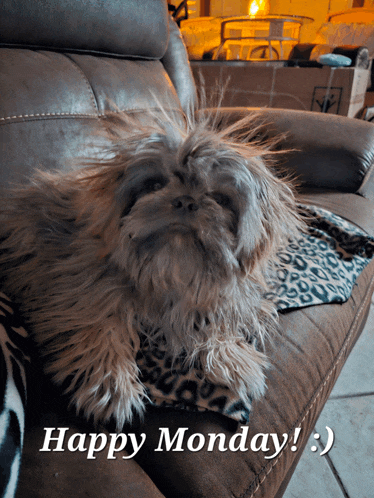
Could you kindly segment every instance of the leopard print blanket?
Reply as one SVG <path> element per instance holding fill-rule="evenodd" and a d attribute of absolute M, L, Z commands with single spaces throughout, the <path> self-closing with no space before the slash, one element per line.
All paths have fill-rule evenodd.
<path fill-rule="evenodd" d="M 308 215 L 310 227 L 308 233 L 302 235 L 278 252 L 274 273 L 270 282 L 270 290 L 266 297 L 275 303 L 279 311 L 327 303 L 343 303 L 350 297 L 356 279 L 373 257 L 374 251 L 374 239 L 343 219 L 325 210 L 303 206 Z M 12 497 L 17 477 L 23 440 L 26 374 L 25 366 L 29 360 L 28 355 L 27 334 L 14 307 L 4 295 L 0 293 L 0 466 L 3 475 L 0 481 L 0 497 Z M 157 347 L 144 345 L 137 357 L 142 379 L 152 403 L 157 406 L 168 406 L 189 410 L 213 410 L 244 424 L 248 422 L 251 406 L 246 404 L 227 388 L 208 382 L 199 370 L 186 370 L 182 361 L 172 363 L 161 342 Z"/>

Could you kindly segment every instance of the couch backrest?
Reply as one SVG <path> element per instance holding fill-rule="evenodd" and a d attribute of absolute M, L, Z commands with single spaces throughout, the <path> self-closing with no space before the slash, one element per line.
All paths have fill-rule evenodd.
<path fill-rule="evenodd" d="M 168 108 L 179 111 L 194 104 L 195 89 L 186 54 L 179 32 L 169 17 L 166 0 L 84 0 L 49 0 L 43 3 L 32 0 L 3 0 L 0 4 L 0 129 L 1 157 L 0 180 L 3 185 L 14 179 L 23 179 L 33 168 L 63 168 L 70 159 L 86 155 L 94 133 L 99 129 L 108 112 L 122 110 L 138 112 L 147 107 L 157 106 L 156 100 Z"/>
<path fill-rule="evenodd" d="M 89 0 L 85 1 L 69 0 L 49 0 L 42 2 L 31 0 L 2 0 L 0 21 L 1 43 L 14 47 L 20 46 L 43 50 L 60 50 L 65 52 L 70 49 L 82 53 L 94 53 L 150 59 L 161 58 L 166 51 L 168 40 L 168 18 L 166 1 L 104 0 Z"/>

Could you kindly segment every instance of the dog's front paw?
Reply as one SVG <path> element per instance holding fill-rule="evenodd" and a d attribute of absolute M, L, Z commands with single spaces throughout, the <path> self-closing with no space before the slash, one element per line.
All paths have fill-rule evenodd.
<path fill-rule="evenodd" d="M 68 365 L 73 368 L 61 367 L 66 363 L 62 359 L 49 365 L 48 371 L 54 374 L 54 379 L 57 384 L 66 383 L 69 379 L 69 384 L 65 392 L 71 395 L 71 405 L 75 406 L 77 412 L 83 412 L 87 418 L 91 418 L 96 422 L 107 422 L 114 419 L 118 430 L 122 429 L 124 423 L 131 422 L 135 414 L 141 415 L 144 411 L 144 400 L 147 398 L 143 384 L 138 379 L 138 367 L 133 359 L 125 358 L 108 361 L 109 354 L 100 360 L 91 358 L 90 364 L 86 361 L 76 362 L 74 371 L 74 363 Z"/>
<path fill-rule="evenodd" d="M 98 382 L 89 381 L 83 384 L 73 395 L 71 401 L 76 407 L 78 411 L 82 410 L 85 414 L 87 418 L 92 417 L 95 421 L 106 422 L 110 420 L 115 420 L 117 429 L 121 430 L 123 426 L 126 422 L 131 422 L 135 414 L 143 415 L 144 409 L 144 400 L 146 397 L 143 386 L 140 382 L 133 379 L 129 379 L 129 375 L 121 375 L 121 373 L 113 377 L 109 377 Z"/>
<path fill-rule="evenodd" d="M 256 350 L 254 346 L 243 341 L 221 341 L 217 344 L 211 345 L 204 351 L 200 352 L 200 359 L 205 374 L 208 380 L 214 383 L 227 386 L 239 396 L 243 401 L 247 401 L 253 398 L 259 398 L 264 394 L 266 386 L 264 371 L 268 364 L 264 354 Z"/>

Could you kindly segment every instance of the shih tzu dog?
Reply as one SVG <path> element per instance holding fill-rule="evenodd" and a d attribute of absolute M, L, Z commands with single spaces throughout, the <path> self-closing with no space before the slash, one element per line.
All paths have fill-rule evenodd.
<path fill-rule="evenodd" d="M 272 305 L 263 298 L 266 276 L 278 246 L 299 228 L 299 220 L 292 185 L 275 174 L 271 165 L 272 152 L 253 140 L 251 117 L 223 129 L 207 118 L 182 120 L 151 112 L 140 120 L 124 115 L 107 126 L 111 145 L 92 161 L 68 171 L 38 172 L 28 184 L 14 188 L 1 207 L 0 260 L 4 290 L 19 303 L 41 352 L 46 356 L 46 368 L 58 384 L 69 382 L 68 389 L 78 410 L 101 421 L 115 419 L 118 427 L 144 409 L 145 394 L 135 359 L 142 336 L 151 341 L 163 340 L 172 358 L 182 357 L 188 366 L 198 365 L 209 381 L 229 387 L 242 398 L 259 396 L 264 392 L 266 356 L 255 347 L 253 337 L 261 341 L 274 324 L 276 314 Z"/>

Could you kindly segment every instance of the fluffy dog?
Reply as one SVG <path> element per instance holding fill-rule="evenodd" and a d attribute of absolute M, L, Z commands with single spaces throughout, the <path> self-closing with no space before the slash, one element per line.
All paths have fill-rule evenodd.
<path fill-rule="evenodd" d="M 1 207 L 1 264 L 5 289 L 19 304 L 46 359 L 47 370 L 58 384 L 67 383 L 77 409 L 97 420 L 106 421 L 113 417 L 119 426 L 144 409 L 145 394 L 135 359 L 142 335 L 153 341 L 163 340 L 173 358 L 182 355 L 189 366 L 197 365 L 212 382 L 228 386 L 244 399 L 261 395 L 264 391 L 266 358 L 254 345 L 254 338 L 261 340 L 274 325 L 275 313 L 271 304 L 263 299 L 265 276 L 275 252 L 284 239 L 295 233 L 299 223 L 293 190 L 289 182 L 277 177 L 267 163 L 272 156 L 267 147 L 260 146 L 244 130 L 253 127 L 249 119 L 219 130 L 209 119 L 180 121 L 171 117 L 151 115 L 139 121 L 125 115 L 111 128 L 109 148 L 92 162 L 66 172 L 38 172 L 29 184 L 15 188 Z"/>

